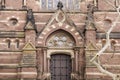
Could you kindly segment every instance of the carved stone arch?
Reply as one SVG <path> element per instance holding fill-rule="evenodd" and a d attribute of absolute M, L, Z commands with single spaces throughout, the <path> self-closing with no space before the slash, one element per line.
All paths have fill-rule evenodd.
<path fill-rule="evenodd" d="M 49 35 L 58 30 L 63 30 L 67 32 L 72 35 L 72 36 L 75 40 L 76 44 L 76 46 L 81 46 L 82 42 L 82 38 L 79 33 L 76 29 L 76 28 L 67 24 L 61 24 L 58 23 L 54 24 L 45 28 L 41 33 L 38 38 L 37 41 L 38 41 L 37 44 L 40 45 L 45 46 L 45 42 Z"/>

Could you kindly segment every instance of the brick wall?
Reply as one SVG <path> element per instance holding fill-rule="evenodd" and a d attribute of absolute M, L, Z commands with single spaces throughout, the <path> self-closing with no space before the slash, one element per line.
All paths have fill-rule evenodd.
<path fill-rule="evenodd" d="M 30 40 L 37 49 L 38 51 L 36 53 L 40 55 L 36 57 L 41 57 L 37 61 L 41 60 L 39 66 L 39 67 L 43 64 L 44 64 L 41 58 L 42 58 L 43 58 L 43 54 L 39 54 L 40 53 L 43 53 L 43 51 L 39 51 L 36 45 L 37 45 L 37 41 L 38 33 L 37 36 L 34 30 L 24 30 L 27 20 L 26 18 L 27 12 L 27 10 L 23 9 L 22 6 L 22 0 L 6 0 L 5 6 L 7 6 L 2 10 L 1 8 L 0 13 L 0 80 L 5 79 L 13 79 L 20 78 L 35 79 L 37 74 L 37 71 L 35 67 L 24 67 L 21 71 L 21 67 L 20 65 L 23 52 L 23 48 L 26 44 Z M 83 1 L 80 6 L 81 8 L 80 12 L 70 12 L 66 14 L 69 16 L 76 26 L 76 28 L 79 32 L 81 30 L 85 37 L 87 43 L 85 43 L 85 45 L 89 44 L 90 40 L 93 44 L 96 44 L 100 49 L 101 47 L 103 38 L 100 37 L 95 34 L 104 33 L 109 29 L 111 24 L 114 23 L 115 20 L 117 16 L 117 14 L 115 11 L 113 12 L 114 9 L 103 0 L 98 0 L 97 7 L 97 8 L 93 14 L 95 25 L 95 26 L 97 29 L 97 31 L 93 30 L 86 30 L 87 31 L 85 35 L 85 29 L 87 20 L 86 21 L 87 11 L 87 6 L 90 2 L 91 3 L 93 4 L 93 0 L 88 0 L 87 4 Z M 120 38 L 118 38 L 115 36 L 116 38 L 110 38 L 116 40 L 117 42 L 115 45 L 115 51 L 114 55 L 112 54 L 113 52 L 113 50 L 109 48 L 105 53 L 105 54 L 100 57 L 101 61 L 102 61 L 103 67 L 112 72 L 116 73 L 120 73 L 120 62 L 119 64 L 120 58 L 119 60 L 120 54 L 120 50 L 119 52 L 120 46 Z M 51 18 L 53 15 L 54 17 L 54 11 L 50 12 L 44 12 L 41 10 L 40 9 L 38 4 L 37 1 L 33 0 L 27 0 L 27 5 L 26 3 L 27 9 L 32 9 L 35 21 L 35 24 L 38 32 L 42 31 L 42 30 L 46 25 Z M 89 61 L 91 57 L 89 54 L 86 57 L 88 61 L 86 62 L 91 65 L 86 65 L 86 80 L 111 80 L 111 78 L 103 74 L 93 65 L 89 63 Z M 112 33 L 120 34 L 119 24 L 118 22 L 115 28 L 116 29 L 113 29 Z M 8 45 L 7 40 L 9 40 L 11 41 L 10 48 L 8 48 Z M 17 42 L 16 44 L 16 40 L 19 40 L 19 48 L 16 48 Z M 110 3 L 114 5 L 114 2 L 110 1 L 112 2 Z M 46 47 L 41 45 L 38 47 Z M 52 24 L 56 23 L 56 21 L 55 20 Z M 81 61 L 81 63 L 84 62 L 86 61 Z M 66 24 L 68 23 L 66 22 L 65 22 Z M 111 58 L 112 55 L 113 57 Z M 23 73 L 18 73 L 21 72 Z"/>

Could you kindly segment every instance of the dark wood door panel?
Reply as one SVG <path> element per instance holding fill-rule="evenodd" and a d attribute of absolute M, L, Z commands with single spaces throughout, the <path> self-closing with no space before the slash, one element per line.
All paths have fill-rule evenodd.
<path fill-rule="evenodd" d="M 50 66 L 51 74 L 51 80 L 70 80 L 71 68 L 71 57 L 69 55 L 57 54 L 56 55 L 52 55 L 51 58 Z"/>

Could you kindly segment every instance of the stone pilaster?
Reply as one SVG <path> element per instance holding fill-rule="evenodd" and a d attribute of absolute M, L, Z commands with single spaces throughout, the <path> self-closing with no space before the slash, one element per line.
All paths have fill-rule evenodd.
<path fill-rule="evenodd" d="M 26 24 L 24 28 L 25 32 L 25 40 L 26 42 L 31 41 L 32 44 L 35 45 L 36 39 L 37 30 L 36 27 L 34 18 L 33 14 L 32 9 L 29 9 L 27 12 L 27 20 Z"/>
<path fill-rule="evenodd" d="M 94 13 L 93 12 L 95 8 L 95 6 L 91 4 L 88 5 L 88 11 L 87 16 L 86 20 L 87 19 L 85 30 L 85 31 L 86 44 L 88 44 L 90 42 L 94 42 L 95 44 L 96 40 L 96 29 L 97 29 L 94 24 L 94 19 L 93 15 Z"/>
<path fill-rule="evenodd" d="M 26 43 L 26 44 L 23 49 L 23 51 L 21 63 L 21 69 L 22 67 L 21 74 L 21 78 L 22 78 L 25 79 L 23 78 L 30 79 L 36 79 L 37 75 L 36 66 L 36 50 L 35 46 L 33 46 L 31 42 L 30 42 Z"/>

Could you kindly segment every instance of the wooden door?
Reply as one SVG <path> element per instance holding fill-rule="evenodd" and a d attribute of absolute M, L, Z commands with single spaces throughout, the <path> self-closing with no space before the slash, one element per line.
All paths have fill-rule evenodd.
<path fill-rule="evenodd" d="M 71 68 L 72 70 L 71 65 L 71 57 L 68 55 L 60 54 L 56 54 L 51 56 L 50 66 L 51 76 L 51 80 L 71 80 Z"/>

